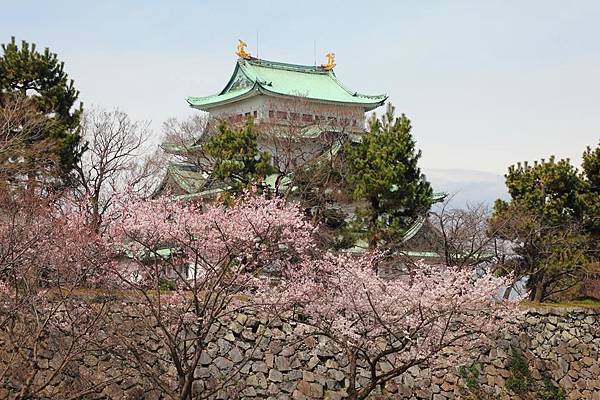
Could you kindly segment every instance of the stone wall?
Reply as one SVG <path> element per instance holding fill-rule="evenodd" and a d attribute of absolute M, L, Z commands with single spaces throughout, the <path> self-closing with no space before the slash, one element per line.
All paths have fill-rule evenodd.
<path fill-rule="evenodd" d="M 449 370 L 447 374 L 433 373 L 440 378 L 433 378 L 432 392 L 440 391 L 437 397 L 433 392 L 431 398 L 474 398 L 506 399 L 521 398 L 548 399 L 589 399 L 600 400 L 600 309 L 567 309 L 539 308 L 530 309 L 520 325 L 521 333 L 517 336 L 505 336 L 497 341 L 497 347 L 484 354 L 469 368 Z M 452 384 L 456 379 L 455 375 L 459 375 L 458 384 Z M 526 368 L 519 368 L 519 363 Z"/>
<path fill-rule="evenodd" d="M 462 368 L 455 366 L 436 370 L 414 367 L 373 394 L 372 398 L 417 399 L 514 399 L 523 398 L 560 399 L 563 392 L 566 399 L 589 399 L 600 400 L 600 309 L 530 309 L 520 325 L 521 333 L 517 336 L 505 336 L 497 341 L 497 347 L 479 356 L 475 362 Z M 336 352 L 326 339 L 311 336 L 307 326 L 280 321 L 269 322 L 250 314 L 240 314 L 212 329 L 212 339 L 197 368 L 194 390 L 203 391 L 216 387 L 223 377 L 236 373 L 226 389 L 219 390 L 211 397 L 216 399 L 239 398 L 298 399 L 342 399 L 345 395 L 347 359 Z M 82 356 L 78 365 L 71 366 L 62 382 L 98 382 L 110 378 L 111 382 L 89 398 L 132 399 L 159 399 L 164 397 L 157 385 L 140 374 L 138 370 L 116 354 L 99 350 Z M 134 308 L 126 305 L 113 310 L 111 317 L 122 325 L 128 325 L 138 338 L 156 357 L 147 363 L 164 380 L 174 378 L 174 367 L 159 358 L 166 355 L 164 347 L 143 328 Z M 48 373 L 52 371 L 53 360 L 49 351 L 49 359 L 41 364 Z M 97 334 L 101 340 L 110 340 L 110 333 L 100 330 Z M 367 379 L 359 377 L 359 384 Z M 52 386 L 47 393 L 52 397 Z"/>

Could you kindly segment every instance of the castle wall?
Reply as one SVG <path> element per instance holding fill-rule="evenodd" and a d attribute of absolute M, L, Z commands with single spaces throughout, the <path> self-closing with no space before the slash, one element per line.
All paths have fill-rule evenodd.
<path fill-rule="evenodd" d="M 518 336 L 504 335 L 497 339 L 497 346 L 483 353 L 467 369 L 453 364 L 433 370 L 425 366 L 413 368 L 376 391 L 370 398 L 425 400 L 468 399 L 525 399 L 536 398 L 559 399 L 561 390 L 567 399 L 600 400 L 600 310 L 574 309 L 569 310 L 531 309 L 519 323 L 521 332 Z M 203 391 L 215 386 L 221 378 L 240 368 L 226 389 L 220 390 L 210 397 L 216 399 L 264 398 L 271 399 L 343 399 L 345 395 L 347 361 L 327 339 L 310 335 L 310 327 L 280 320 L 268 324 L 267 318 L 241 312 L 211 329 L 211 342 L 202 356 L 195 375 L 194 390 Z M 108 385 L 101 386 L 97 394 L 89 394 L 87 398 L 130 399 L 161 399 L 165 395 L 134 366 L 125 362 L 115 354 L 98 350 L 83 354 L 46 393 L 51 393 L 60 386 L 83 379 L 94 380 L 112 379 Z M 109 317 L 133 335 L 133 339 L 152 350 L 147 359 L 150 368 L 155 369 L 162 379 L 175 385 L 174 367 L 167 362 L 168 353 L 157 337 L 148 315 L 141 315 L 137 307 L 116 301 L 110 308 Z M 43 374 L 50 374 L 58 356 L 46 349 L 39 364 Z M 96 333 L 100 343 L 111 339 L 110 324 Z M 517 368 L 512 354 L 515 350 L 525 365 Z M 369 371 L 360 369 L 358 383 L 365 382 Z M 0 399 L 6 395 L 6 388 L 0 388 Z"/>

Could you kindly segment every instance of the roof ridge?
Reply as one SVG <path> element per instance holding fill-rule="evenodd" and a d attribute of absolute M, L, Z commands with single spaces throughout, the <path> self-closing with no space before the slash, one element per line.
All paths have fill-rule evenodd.
<path fill-rule="evenodd" d="M 238 62 L 241 61 L 248 63 L 252 66 L 256 66 L 269 67 L 278 69 L 296 71 L 298 72 L 315 73 L 328 75 L 330 71 L 327 70 L 321 66 L 287 63 L 276 61 L 267 60 L 253 57 L 248 59 L 239 59 Z"/>

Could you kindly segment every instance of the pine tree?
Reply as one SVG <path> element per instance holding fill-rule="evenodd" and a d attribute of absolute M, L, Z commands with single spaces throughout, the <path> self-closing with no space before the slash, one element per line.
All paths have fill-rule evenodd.
<path fill-rule="evenodd" d="M 46 48 L 43 53 L 38 52 L 35 45 L 24 41 L 18 46 L 13 36 L 10 42 L 2 45 L 3 54 L 0 58 L 0 108 L 17 99 L 25 98 L 30 108 L 34 110 L 35 117 L 43 116 L 49 122 L 44 130 L 28 137 L 23 142 L 25 146 L 33 146 L 41 142 L 52 152 L 58 166 L 58 172 L 61 178 L 66 178 L 77 162 L 80 156 L 77 146 L 80 141 L 79 128 L 81 105 L 74 107 L 79 95 L 64 69 L 64 63 L 59 60 L 56 54 Z M 26 171 L 36 170 L 36 174 L 40 175 L 48 172 L 42 162 L 34 157 L 23 161 L 28 164 Z"/>
<path fill-rule="evenodd" d="M 507 188 L 511 197 L 509 201 L 497 200 L 494 207 L 494 213 L 491 219 L 491 226 L 498 236 L 511 241 L 521 261 L 513 266 L 528 277 L 527 286 L 530 290 L 530 300 L 543 301 L 553 295 L 568 291 L 581 283 L 589 272 L 590 264 L 598 260 L 598 213 L 600 209 L 600 197 L 597 187 L 598 179 L 597 175 L 600 152 L 599 148 L 593 151 L 589 149 L 584 153 L 583 174 L 566 159 L 557 160 L 553 157 L 532 164 L 522 163 L 511 166 L 505 176 Z"/>
<path fill-rule="evenodd" d="M 597 147 L 593 149 L 589 146 L 583 154 L 582 168 L 583 172 L 582 178 L 586 187 L 585 193 L 582 196 L 582 201 L 584 205 L 583 219 L 583 223 L 586 229 L 589 233 L 596 244 L 596 249 L 597 259 L 600 259 L 600 142 Z"/>
<path fill-rule="evenodd" d="M 386 112 L 379 120 L 374 113 L 369 122 L 370 130 L 363 135 L 360 143 L 347 146 L 346 153 L 348 168 L 347 180 L 355 199 L 367 201 L 369 205 L 362 221 L 366 227 L 371 247 L 380 240 L 396 240 L 418 216 L 428 211 L 431 205 L 432 190 L 417 164 L 422 152 L 416 149 L 415 142 L 411 134 L 411 122 L 404 114 L 395 118 L 393 106 L 389 103 Z"/>
<path fill-rule="evenodd" d="M 251 185 L 260 186 L 266 176 L 274 172 L 269 153 L 258 150 L 257 136 L 252 119 L 250 117 L 242 127 L 232 127 L 222 121 L 217 127 L 217 132 L 202 145 L 202 149 L 214 162 L 212 173 L 212 177 L 227 184 L 231 188 L 231 193 L 236 193 Z"/>

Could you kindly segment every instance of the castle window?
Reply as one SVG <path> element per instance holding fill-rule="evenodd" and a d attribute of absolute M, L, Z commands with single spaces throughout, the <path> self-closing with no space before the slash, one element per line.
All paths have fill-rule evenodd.
<path fill-rule="evenodd" d="M 287 112 L 283 111 L 277 111 L 277 118 L 280 119 L 287 119 L 288 115 L 287 116 Z"/>
<path fill-rule="evenodd" d="M 268 112 L 269 118 L 274 118 L 275 114 L 276 113 L 272 110 L 269 110 L 269 114 Z"/>
<path fill-rule="evenodd" d="M 257 118 L 257 111 L 253 111 L 253 114 L 254 118 Z"/>

